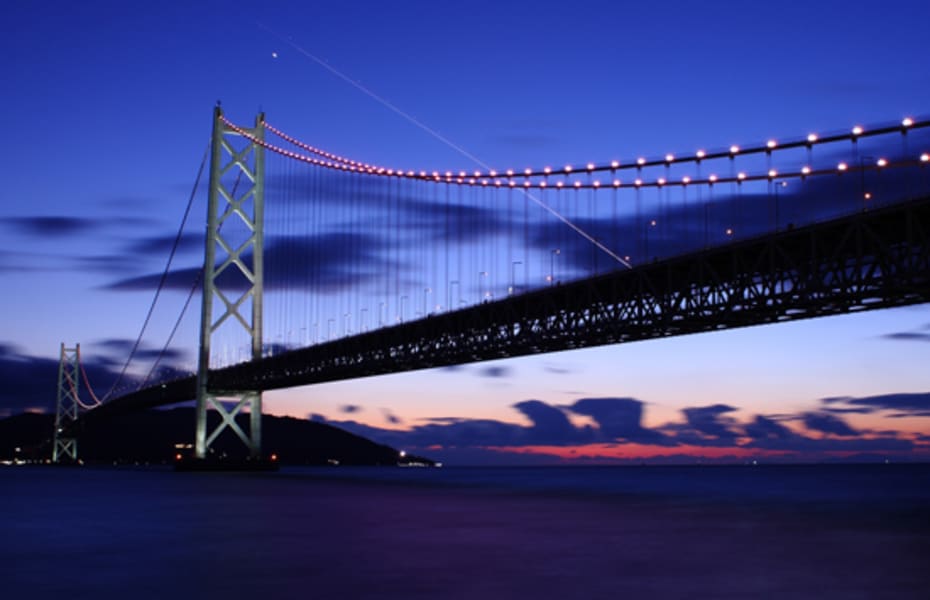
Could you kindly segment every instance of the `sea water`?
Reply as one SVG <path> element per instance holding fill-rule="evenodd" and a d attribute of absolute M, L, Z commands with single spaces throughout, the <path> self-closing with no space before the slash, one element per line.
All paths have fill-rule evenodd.
<path fill-rule="evenodd" d="M 930 465 L 818 465 L 812 466 L 569 467 L 503 468 L 283 468 L 279 473 L 175 473 L 165 468 L 65 468 L 13 467 L 0 469 L 0 598 L 416 598 L 926 598 L 930 576 Z"/>

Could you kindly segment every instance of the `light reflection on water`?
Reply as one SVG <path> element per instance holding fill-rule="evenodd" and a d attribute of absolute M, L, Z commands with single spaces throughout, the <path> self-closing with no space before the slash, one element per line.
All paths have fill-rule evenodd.
<path fill-rule="evenodd" d="M 637 594 L 647 598 L 710 597 L 924 597 L 930 573 L 930 466 L 864 467 L 700 467 L 432 469 L 286 469 L 276 474 L 177 474 L 167 470 L 0 468 L 0 582 L 3 598 L 153 598 L 202 596 L 237 598 L 595 598 Z"/>

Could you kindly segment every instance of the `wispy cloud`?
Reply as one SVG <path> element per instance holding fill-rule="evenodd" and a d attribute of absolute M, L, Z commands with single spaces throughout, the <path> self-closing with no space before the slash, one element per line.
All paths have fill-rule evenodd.
<path fill-rule="evenodd" d="M 31 217 L 10 217 L 4 220 L 7 229 L 15 233 L 37 237 L 60 237 L 73 235 L 100 228 L 99 221 L 81 217 L 63 216 L 33 216 Z"/>
<path fill-rule="evenodd" d="M 873 412 L 881 410 L 887 410 L 914 416 L 926 416 L 930 411 L 930 392 L 926 393 L 901 393 L 870 396 L 857 398 L 853 397 L 837 397 L 825 398 L 820 401 L 827 406 L 828 410 L 844 409 L 848 408 L 865 412 Z"/>
<path fill-rule="evenodd" d="M 480 369 L 478 373 L 481 377 L 490 378 L 506 378 L 512 376 L 512 370 L 510 367 L 498 365 L 493 365 L 491 366 L 486 366 Z"/>
<path fill-rule="evenodd" d="M 832 414 L 822 412 L 818 413 L 811 412 L 802 414 L 802 421 L 805 427 L 810 430 L 840 436 L 855 436 L 860 433 L 850 426 L 842 419 Z"/>

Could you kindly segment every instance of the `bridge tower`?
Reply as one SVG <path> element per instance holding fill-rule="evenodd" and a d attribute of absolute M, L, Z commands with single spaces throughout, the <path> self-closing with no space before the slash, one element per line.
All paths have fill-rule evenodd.
<path fill-rule="evenodd" d="M 58 375 L 57 401 L 52 459 L 53 463 L 72 462 L 77 462 L 77 441 L 73 427 L 78 418 L 79 406 L 79 344 L 72 348 L 67 348 L 63 342 L 61 348 Z"/>
<path fill-rule="evenodd" d="M 217 390 L 212 387 L 209 380 L 212 341 L 219 332 L 232 332 L 247 339 L 253 361 L 262 357 L 264 175 L 264 147 L 240 133 L 264 140 L 264 114 L 257 115 L 254 128 L 237 130 L 227 124 L 218 105 L 214 110 L 203 283 L 202 308 L 197 383 L 195 459 L 206 459 L 211 445 L 227 427 L 246 445 L 250 458 L 257 459 L 261 456 L 261 428 L 262 394 L 260 389 Z M 247 408 L 250 414 L 248 434 L 236 423 L 236 416 Z M 215 410 L 222 418 L 214 430 L 208 431 L 208 410 Z"/>

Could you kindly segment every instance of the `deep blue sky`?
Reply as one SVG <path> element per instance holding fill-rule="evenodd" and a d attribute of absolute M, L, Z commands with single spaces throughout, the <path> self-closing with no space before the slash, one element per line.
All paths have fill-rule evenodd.
<path fill-rule="evenodd" d="M 0 414 L 50 405 L 59 342 L 81 342 L 100 377 L 115 367 L 113 350 L 134 339 L 152 293 L 113 290 L 112 283 L 160 271 L 210 133 L 211 107 L 220 99 L 231 119 L 248 124 L 261 108 L 270 122 L 318 147 L 374 163 L 420 170 L 473 168 L 461 155 L 288 45 L 288 39 L 483 160 L 500 167 L 586 162 L 724 146 L 930 114 L 930 82 L 925 40 L 930 7 L 926 2 L 670 2 L 656 3 L 457 2 L 247 3 L 10 2 L 4 5 L 0 45 L 5 69 L 0 107 L 7 120 L 1 154 L 6 198 L 0 207 L 5 242 L 0 254 L 5 293 L 0 301 L 2 373 L 9 386 L 0 400 Z M 586 442 L 574 426 L 596 425 L 603 405 L 577 404 L 594 397 L 614 399 L 611 409 L 635 426 L 612 437 L 619 447 L 650 456 L 662 445 L 639 449 L 653 427 L 670 437 L 690 428 L 706 441 L 721 424 L 740 435 L 716 437 L 717 448 L 766 437 L 757 429 L 773 421 L 791 429 L 793 448 L 812 457 L 828 448 L 887 450 L 926 442 L 927 417 L 892 418 L 876 406 L 921 412 L 929 392 L 927 309 L 922 307 L 581 352 L 268 394 L 269 411 L 364 423 L 368 427 L 403 427 L 402 433 L 365 432 L 409 447 L 448 446 L 455 436 L 462 448 L 445 456 L 481 460 L 498 456 L 484 448 L 559 445 L 562 449 Z M 170 305 L 156 315 L 147 349 L 160 346 L 182 300 L 171 294 Z M 869 414 L 824 412 L 827 397 L 856 397 L 874 409 Z M 558 423 L 567 413 L 575 424 L 560 437 L 535 436 L 532 424 Z M 196 266 L 200 251 L 192 235 L 178 266 Z M 922 394 L 909 397 L 882 406 L 883 394 Z M 192 216 L 193 235 L 203 228 L 202 207 Z M 851 428 L 808 416 L 827 414 Z M 868 438 L 888 438 L 882 443 L 854 445 Z"/>

